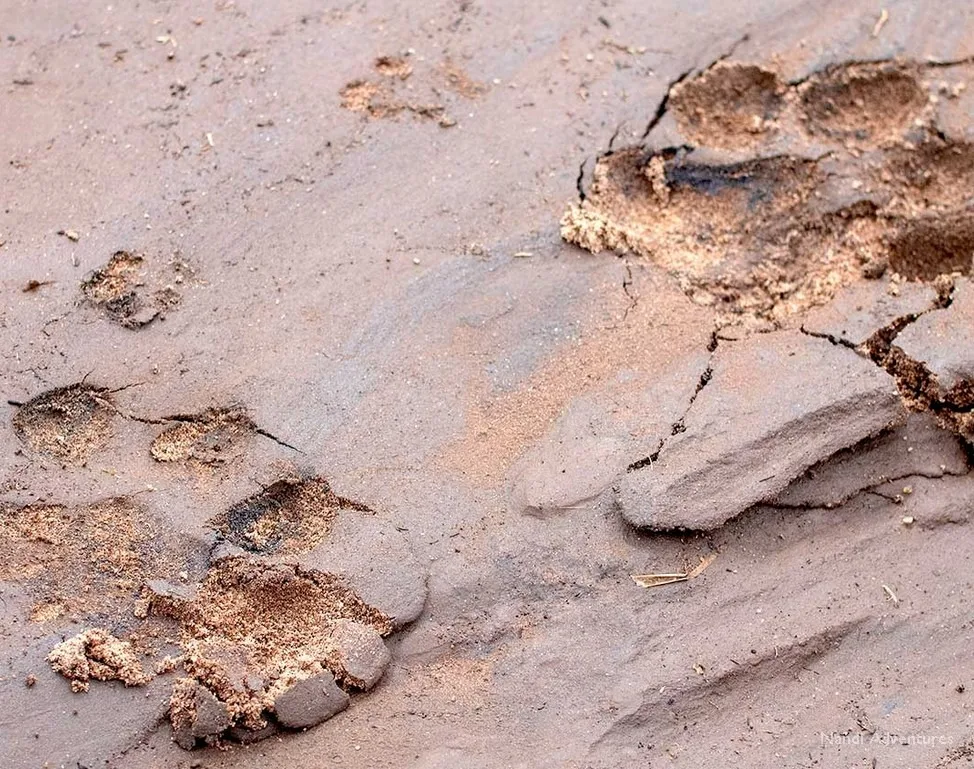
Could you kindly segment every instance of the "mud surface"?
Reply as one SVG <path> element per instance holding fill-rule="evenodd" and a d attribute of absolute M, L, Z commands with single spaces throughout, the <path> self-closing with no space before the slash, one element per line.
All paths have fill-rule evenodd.
<path fill-rule="evenodd" d="M 7 193 L 0 215 L 2 379 L 9 412 L 0 436 L 0 763 L 5 767 L 593 767 L 962 767 L 973 757 L 971 621 L 974 243 L 974 44 L 961 3 L 601 3 L 265 4 L 221 1 L 213 5 L 12 3 L 0 9 L 0 178 Z"/>

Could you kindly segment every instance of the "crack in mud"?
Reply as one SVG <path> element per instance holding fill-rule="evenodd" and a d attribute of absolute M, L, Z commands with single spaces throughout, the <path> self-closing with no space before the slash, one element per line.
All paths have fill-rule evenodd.
<path fill-rule="evenodd" d="M 707 348 L 710 353 L 706 367 L 699 377 L 694 392 L 689 399 L 681 416 L 671 426 L 669 434 L 661 438 L 656 449 L 648 456 L 630 463 L 625 470 L 629 473 L 650 466 L 657 461 L 666 444 L 668 438 L 686 430 L 685 421 L 701 391 L 708 385 L 712 378 L 713 372 L 713 359 L 720 341 L 716 331 L 714 331 Z"/>
<path fill-rule="evenodd" d="M 938 474 L 919 471 L 913 471 L 896 476 L 883 478 L 875 482 L 854 490 L 833 502 L 822 504 L 800 503 L 790 503 L 774 501 L 762 503 L 763 507 L 778 510 L 813 511 L 832 510 L 842 507 L 863 494 L 875 494 L 894 503 L 902 501 L 902 497 L 880 494 L 877 490 L 890 483 L 897 483 L 915 478 L 920 478 L 928 480 L 941 480 L 945 478 L 969 476 L 972 471 L 970 467 L 962 472 L 956 472 L 945 469 Z"/>

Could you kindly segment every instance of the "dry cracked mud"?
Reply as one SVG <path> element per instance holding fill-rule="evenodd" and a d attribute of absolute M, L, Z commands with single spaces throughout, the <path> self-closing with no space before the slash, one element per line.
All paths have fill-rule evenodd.
<path fill-rule="evenodd" d="M 0 8 L 5 205 L 0 209 L 2 380 L 11 406 L 0 439 L 0 757 L 3 767 L 418 767 L 805 766 L 964 767 L 974 753 L 970 719 L 974 404 L 974 187 L 974 42 L 960 4 L 766 1 L 741 4 L 590 2 L 552 6 L 436 0 L 427 8 L 389 0 L 324 9 L 303 2 L 186 4 L 38 4 Z"/>

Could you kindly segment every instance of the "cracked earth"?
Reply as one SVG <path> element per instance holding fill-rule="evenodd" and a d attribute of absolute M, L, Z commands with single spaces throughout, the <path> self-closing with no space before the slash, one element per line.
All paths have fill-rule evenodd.
<path fill-rule="evenodd" d="M 974 757 L 972 618 L 974 407 L 974 45 L 960 5 L 755 3 L 522 5 L 458 2 L 316 8 L 299 0 L 270 6 L 224 1 L 211 7 L 14 4 L 0 11 L 0 71 L 7 129 L 0 138 L 7 201 L 0 212 L 2 380 L 9 411 L 0 441 L 0 763 L 5 767 L 586 767 L 962 767 Z"/>

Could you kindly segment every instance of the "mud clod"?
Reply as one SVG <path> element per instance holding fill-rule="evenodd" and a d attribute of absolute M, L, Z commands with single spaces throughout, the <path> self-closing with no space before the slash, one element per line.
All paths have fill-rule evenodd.
<path fill-rule="evenodd" d="M 343 672 L 343 680 L 354 687 L 364 690 L 370 689 L 378 682 L 391 659 L 391 655 L 380 634 L 372 627 L 355 621 L 345 620 L 338 623 L 332 633 L 332 638 L 337 648 L 337 660 Z"/>
<path fill-rule="evenodd" d="M 366 688 L 377 680 L 382 668 L 374 660 L 388 659 L 363 640 L 378 641 L 392 630 L 390 619 L 361 600 L 339 576 L 285 565 L 273 565 L 241 558 L 225 558 L 214 564 L 192 601 L 184 603 L 179 611 L 186 672 L 225 706 L 228 718 L 220 732 L 232 725 L 256 732 L 266 728 L 272 712 L 277 712 L 277 721 L 288 728 L 304 728 L 322 721 L 347 704 L 347 694 L 340 690 L 341 697 L 326 691 L 322 682 L 327 678 L 357 688 Z M 187 698 L 174 692 L 173 727 L 178 732 L 192 722 L 182 704 Z M 284 716 L 277 707 L 282 696 Z"/>
<path fill-rule="evenodd" d="M 115 412 L 108 390 L 83 383 L 77 383 L 40 394 L 21 406 L 13 418 L 13 430 L 23 444 L 35 451 L 50 456 L 70 465 L 83 465 L 95 451 L 107 442 L 111 435 L 111 422 Z"/>
<path fill-rule="evenodd" d="M 117 638 L 104 629 L 97 628 L 84 631 L 56 646 L 47 657 L 52 669 L 70 680 L 72 691 L 83 692 L 89 690 L 89 683 L 92 679 L 101 681 L 118 680 L 129 686 L 145 685 L 153 678 L 143 670 L 138 656 L 131 643 Z"/>
<path fill-rule="evenodd" d="M 188 750 L 193 749 L 201 739 L 206 744 L 213 740 L 230 726 L 231 719 L 226 707 L 211 691 L 191 678 L 180 678 L 175 682 L 170 700 L 170 718 L 172 725 L 174 741 L 182 748 Z"/>
<path fill-rule="evenodd" d="M 274 710 L 278 721 L 287 728 L 296 729 L 309 728 L 323 722 L 347 707 L 349 703 L 349 695 L 338 687 L 333 675 L 327 671 L 299 681 L 278 696 L 274 704 Z"/>

